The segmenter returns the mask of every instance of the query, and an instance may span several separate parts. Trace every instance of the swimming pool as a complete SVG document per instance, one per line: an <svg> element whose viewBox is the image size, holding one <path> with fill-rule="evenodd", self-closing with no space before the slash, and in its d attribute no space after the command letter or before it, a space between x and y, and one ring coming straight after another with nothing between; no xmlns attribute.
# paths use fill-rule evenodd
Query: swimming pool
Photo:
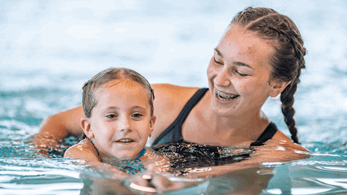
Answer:
<svg viewBox="0 0 347 195"><path fill-rule="evenodd" d="M81 87L85 81L97 72L111 66L122 66L135 69L146 77L152 83L170 83L179 85L207 87L206 69L214 48L228 23L237 12L247 6L268 6L291 17L301 30L308 53L306 59L308 68L304 71L295 99L296 119L299 132L299 141L314 154L310 158L283 163L267 163L209 179L200 185L178 192L182 194L202 193L209 194L221 193L228 194L233 190L266 194L347 194L347 128L346 124L347 108L347 43L347 27L345 23L347 2L338 0L327 3L323 1L262 1L261 3L252 1L232 1L204 2L192 0L170 2L134 1L94 3L90 1L50 1L45 3L37 1L20 1L5 3L0 18L0 51L0 194L79 194L84 184L80 174L85 169L78 162L59 158L47 158L34 153L31 145L25 141L36 133L42 120L51 114L79 105L81 101ZM268 101L263 109L267 115L284 133L288 135L280 110L279 99L273 98ZM115 185L113 181L99 181Z"/></svg>

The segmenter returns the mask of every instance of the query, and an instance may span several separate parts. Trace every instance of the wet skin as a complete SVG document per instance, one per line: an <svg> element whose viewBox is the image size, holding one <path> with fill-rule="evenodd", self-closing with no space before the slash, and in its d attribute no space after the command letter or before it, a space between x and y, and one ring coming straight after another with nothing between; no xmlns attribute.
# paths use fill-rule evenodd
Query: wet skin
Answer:
<svg viewBox="0 0 347 195"><path fill-rule="evenodd" d="M146 91L140 85L133 81L125 80L119 81L112 81L105 84L95 92L97 103L93 110L90 118L83 117L81 121L81 125L86 135L91 138L95 146L99 153L101 159L115 157L123 159L134 159L138 156L145 145L150 134L152 133L155 120L155 117L152 117L150 113L150 107Z"/></svg>
<svg viewBox="0 0 347 195"><path fill-rule="evenodd" d="M224 116L239 116L253 114L259 114L261 107L269 96L277 96L280 91L275 89L282 83L277 83L271 80L270 75L271 71L270 58L274 51L273 47L253 32L246 31L244 27L236 25L231 25L226 32L215 49L213 57L211 58L207 72L211 97L211 108L217 115Z"/></svg>

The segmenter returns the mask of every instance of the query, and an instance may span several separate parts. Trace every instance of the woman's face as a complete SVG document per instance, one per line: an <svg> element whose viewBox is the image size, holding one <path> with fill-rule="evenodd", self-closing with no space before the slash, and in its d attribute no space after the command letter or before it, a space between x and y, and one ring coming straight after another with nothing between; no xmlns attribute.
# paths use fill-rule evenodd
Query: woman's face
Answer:
<svg viewBox="0 0 347 195"><path fill-rule="evenodd" d="M211 96L211 107L216 114L222 116L246 116L250 114L259 114L261 108L268 96L272 94L274 87L270 81L270 71L271 73L270 56L274 53L274 48L256 34L252 32L246 31L242 26L234 25L229 26L226 32L221 39L214 51L214 55L210 61L207 71Z"/></svg>

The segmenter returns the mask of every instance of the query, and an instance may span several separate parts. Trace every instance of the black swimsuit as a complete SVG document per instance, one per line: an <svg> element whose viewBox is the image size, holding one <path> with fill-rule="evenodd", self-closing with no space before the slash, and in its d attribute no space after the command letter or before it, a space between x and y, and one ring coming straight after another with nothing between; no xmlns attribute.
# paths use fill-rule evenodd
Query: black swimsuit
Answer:
<svg viewBox="0 0 347 195"><path fill-rule="evenodd" d="M184 141L182 135L182 126L183 124L190 112L194 107L202 98L208 90L208 88L201 88L194 94L186 104L178 116L175 120L165 131L161 133L153 143L152 145L171 142L182 142ZM263 143L272 138L277 131L277 127L274 123L270 123L264 131L260 136L255 142L251 143L251 146L256 146L263 145Z"/></svg>

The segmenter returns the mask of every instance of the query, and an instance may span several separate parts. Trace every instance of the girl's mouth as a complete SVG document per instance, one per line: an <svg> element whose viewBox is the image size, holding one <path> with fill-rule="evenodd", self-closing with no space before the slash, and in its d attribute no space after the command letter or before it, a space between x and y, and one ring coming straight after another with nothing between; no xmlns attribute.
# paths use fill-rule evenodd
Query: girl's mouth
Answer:
<svg viewBox="0 0 347 195"><path fill-rule="evenodd" d="M118 140L115 142L122 143L128 143L133 142L135 141L129 138L123 138Z"/></svg>
<svg viewBox="0 0 347 195"><path fill-rule="evenodd" d="M228 101L236 98L240 96L238 95L232 94L228 94L221 92L220 92L215 89L216 95L217 98L222 101Z"/></svg>

